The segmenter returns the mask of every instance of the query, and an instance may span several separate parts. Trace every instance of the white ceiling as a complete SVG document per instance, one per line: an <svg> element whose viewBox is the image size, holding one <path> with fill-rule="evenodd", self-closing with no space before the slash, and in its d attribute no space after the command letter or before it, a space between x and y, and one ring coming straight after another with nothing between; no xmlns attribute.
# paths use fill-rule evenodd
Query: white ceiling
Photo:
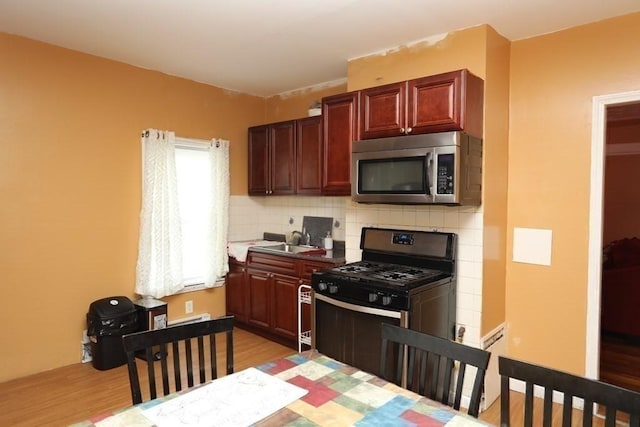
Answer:
<svg viewBox="0 0 640 427"><path fill-rule="evenodd" d="M0 0L0 31L15 34L103 57L240 92L264 96L277 94L346 78L347 60L410 43L448 32L487 23L511 41L521 39L640 10L640 0L4 0Z"/></svg>

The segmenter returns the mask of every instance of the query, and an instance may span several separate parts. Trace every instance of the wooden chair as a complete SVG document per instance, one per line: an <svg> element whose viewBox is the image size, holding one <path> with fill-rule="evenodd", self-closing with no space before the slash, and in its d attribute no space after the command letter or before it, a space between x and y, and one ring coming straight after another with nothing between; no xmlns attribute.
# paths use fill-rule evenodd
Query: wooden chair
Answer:
<svg viewBox="0 0 640 427"><path fill-rule="evenodd" d="M478 417L486 370L489 362L490 353L486 351L442 338L387 324L382 324L382 351L380 365L380 373L382 377L397 384L402 386L403 368L406 356L406 388L425 396L433 400L437 400L460 411L463 385L467 364L476 368L468 411L471 416ZM457 380L454 369L458 365ZM405 355L405 347L408 348L408 355ZM388 358L390 351L392 358Z"/></svg>
<svg viewBox="0 0 640 427"><path fill-rule="evenodd" d="M199 385L207 381L207 366L204 358L208 352L208 363L210 370L210 379L217 379L216 346L215 334L226 333L226 374L233 373L233 332L234 319L232 315L221 318L171 327L128 334L123 336L123 345L127 358L128 371L133 405L143 402L136 360L136 354L142 355L146 359L147 367L150 399L157 398L155 362L160 361L162 380L163 396L182 389L182 374L186 368L187 387L192 387L194 383L194 364L192 346L192 339L196 338L197 348L197 368L199 372ZM170 367L168 363L169 358L173 358L173 389L170 385ZM185 356L182 362L181 355ZM170 346L172 351L167 351Z"/></svg>
<svg viewBox="0 0 640 427"><path fill-rule="evenodd" d="M580 398L584 401L582 426L591 426L593 422L593 403L603 404L606 408L605 417L605 426L613 427L616 423L616 414L620 412L628 413L630 426L640 426L640 393L595 380L501 356L499 360L499 371L501 378L501 426L511 426L509 397L510 387L510 377L525 382L524 426L532 426L534 421L533 407L534 403L534 385L544 388L544 394L542 420L536 420L535 425L552 426L553 391L563 393L562 414L562 426L568 427L572 425L573 397Z"/></svg>

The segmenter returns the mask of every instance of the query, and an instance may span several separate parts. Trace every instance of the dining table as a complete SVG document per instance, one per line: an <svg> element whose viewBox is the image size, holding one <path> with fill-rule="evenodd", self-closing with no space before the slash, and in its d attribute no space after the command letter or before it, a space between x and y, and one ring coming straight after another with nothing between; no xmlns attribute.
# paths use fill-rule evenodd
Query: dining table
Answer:
<svg viewBox="0 0 640 427"><path fill-rule="evenodd" d="M403 388L372 374L335 360L314 350L309 350L225 376L204 384L112 412L99 415L73 425L74 427L151 426L183 426L356 426L487 426L488 424L467 414Z"/></svg>

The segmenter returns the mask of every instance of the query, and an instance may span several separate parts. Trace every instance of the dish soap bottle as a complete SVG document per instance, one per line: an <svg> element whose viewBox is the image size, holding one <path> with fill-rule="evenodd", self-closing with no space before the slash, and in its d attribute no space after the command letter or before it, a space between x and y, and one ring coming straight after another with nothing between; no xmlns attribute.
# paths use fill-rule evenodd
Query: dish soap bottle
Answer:
<svg viewBox="0 0 640 427"><path fill-rule="evenodd" d="M327 250L332 250L333 248L333 238L331 237L331 233L332 232L328 231L323 243L324 243L324 248Z"/></svg>

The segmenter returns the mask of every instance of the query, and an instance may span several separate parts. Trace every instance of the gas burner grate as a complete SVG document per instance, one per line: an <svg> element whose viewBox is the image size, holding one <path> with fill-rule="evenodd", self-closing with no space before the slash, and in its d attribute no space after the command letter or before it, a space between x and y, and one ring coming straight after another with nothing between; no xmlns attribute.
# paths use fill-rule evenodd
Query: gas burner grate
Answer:
<svg viewBox="0 0 640 427"><path fill-rule="evenodd" d="M419 281L427 282L430 279L441 274L441 271L420 268L396 264L391 264L366 261L360 261L333 268L333 272L345 274L352 277L382 281L390 285L399 286L403 286L410 282Z"/></svg>

